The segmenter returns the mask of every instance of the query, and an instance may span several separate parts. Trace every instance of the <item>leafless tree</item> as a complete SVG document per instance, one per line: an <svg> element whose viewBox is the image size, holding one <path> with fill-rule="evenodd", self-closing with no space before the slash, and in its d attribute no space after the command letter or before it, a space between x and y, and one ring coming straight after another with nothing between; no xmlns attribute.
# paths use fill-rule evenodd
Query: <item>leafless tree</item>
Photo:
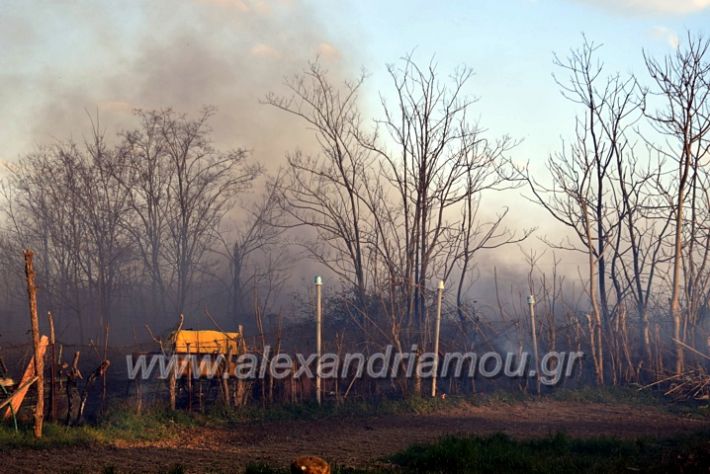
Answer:
<svg viewBox="0 0 710 474"><path fill-rule="evenodd" d="M316 241L309 240L304 246L313 257L351 285L359 309L364 305L367 284L363 248L369 220L362 202L366 177L370 170L372 160L370 154L359 142L360 113L358 109L359 93L365 77L364 73L354 81L345 81L340 88L333 84L327 72L317 62L309 64L307 71L285 82L290 95L282 96L270 93L263 102L294 115L304 121L313 130L319 146L318 155L306 157L298 151L288 157L288 172L284 177L281 200L284 210L292 219L291 226L308 227L316 231Z"/></svg>
<svg viewBox="0 0 710 474"><path fill-rule="evenodd" d="M378 197L384 203L391 202L388 213L374 212L379 232L377 247L383 249L382 258L390 261L387 267L397 271L390 276L402 288L405 301L405 327L425 337L419 342L426 344L428 318L426 289L433 277L447 277L455 264L461 264L459 286L462 287L471 258L477 250L506 244L519 239L501 226L502 215L486 228L475 218L478 202L483 192L506 187L507 181L501 170L506 167L506 153L515 143L506 136L492 143L484 136L483 131L467 117L475 101L465 92L473 71L466 67L457 68L449 83L441 80L433 61L422 69L409 55L399 63L388 67L395 93L393 105L382 99L384 118L380 123L380 128L370 140L369 147L381 161L381 174L387 181L387 187ZM397 256L397 265L392 264L392 256Z"/></svg>
<svg viewBox="0 0 710 474"><path fill-rule="evenodd" d="M55 297L55 303L63 302L77 313L81 338L85 328L82 313L90 311L96 318L94 330L110 323L115 291L119 279L130 257L130 244L121 223L127 209L127 192L113 177L110 167L116 156L117 150L106 143L98 123L94 121L91 136L81 145L73 143L59 144L27 157L12 169L11 182L15 198L8 206L16 233L21 240L42 249L42 274L44 283Z"/></svg>
<svg viewBox="0 0 710 474"><path fill-rule="evenodd" d="M651 371L654 359L651 349L652 343L650 324L650 315L654 294L659 289L657 283L664 270L664 245L666 244L672 219L662 191L659 187L663 174L663 163L653 164L650 159L647 167L641 164L632 146L623 138L618 145L622 152L616 154L615 163L616 170L614 183L616 191L612 197L621 226L614 240L610 271L610 275L616 295L616 311L624 302L630 296L635 307L639 322L639 347L638 362Z"/></svg>
<svg viewBox="0 0 710 474"><path fill-rule="evenodd" d="M260 171L258 166L247 164L247 150L240 149L224 153L215 150L211 143L207 121L213 113L213 109L206 109L195 119L177 115L169 110L162 113L160 129L169 175L166 185L163 209L167 235L164 246L166 258L175 279L175 304L177 313L183 313L191 287L196 266L215 239L218 226L237 193L247 189Z"/></svg>
<svg viewBox="0 0 710 474"><path fill-rule="evenodd" d="M279 203L280 189L280 176L267 183L263 195L256 204L252 204L253 211L245 211L247 216L231 246L224 241L225 251L230 263L230 313L235 321L243 320L251 299L245 290L259 284L259 282L250 281L247 268L250 259L259 253L267 274L277 272L275 260L280 260L282 269L288 258L282 255L282 249L276 249L284 230L283 223L283 211ZM274 286L275 274L260 279L269 282L269 287ZM263 307L262 312L267 310ZM263 300L268 302L269 298Z"/></svg>
<svg viewBox="0 0 710 474"><path fill-rule="evenodd" d="M123 223L126 230L130 234L150 279L150 297L152 304L151 312L155 316L166 316L166 287L164 246L167 233L167 214L165 210L169 183L172 175L166 155L165 144L162 134L162 128L166 112L152 111L137 111L136 115L141 122L138 128L123 133L120 160L115 164L114 173L128 192L128 201L131 211Z"/></svg>
<svg viewBox="0 0 710 474"><path fill-rule="evenodd" d="M688 33L684 44L662 60L657 60L644 54L647 70L654 83L651 98L659 99L664 104L658 110L646 112L658 131L669 139L668 147L660 147L656 149L677 164L671 190L674 234L672 249L672 278L670 302L670 310L673 320L673 333L675 341L675 374L683 373L685 365L683 343L686 337L686 325L694 316L690 315L688 306L695 300L697 271L696 264L696 244L707 249L707 239L696 240L700 204L702 197L701 171L705 167L710 143L710 62L709 58L710 40ZM682 299L686 297L686 311L684 314ZM687 266L683 272L684 258ZM685 237L687 228L690 235Z"/></svg>
<svg viewBox="0 0 710 474"><path fill-rule="evenodd" d="M634 100L635 79L631 78L624 79L619 74L603 77L603 65L594 57L599 47L585 38L582 46L572 50L568 58L564 60L555 55L555 64L568 74L567 80L556 79L564 97L580 106L581 111L575 122L575 137L571 143L563 145L563 150L548 159L547 167L550 177L544 183L534 179L525 171L535 201L541 204L549 214L568 228L577 239L577 243L570 240L561 244L551 244L556 247L584 253L587 257L588 271L587 289L592 311L590 318L590 340L597 382L604 384L604 349L603 340L611 315L607 283L609 276L607 261L624 216L617 213L613 204L614 189L613 183L616 160L623 161L626 150L626 129L633 123L638 104Z"/></svg>

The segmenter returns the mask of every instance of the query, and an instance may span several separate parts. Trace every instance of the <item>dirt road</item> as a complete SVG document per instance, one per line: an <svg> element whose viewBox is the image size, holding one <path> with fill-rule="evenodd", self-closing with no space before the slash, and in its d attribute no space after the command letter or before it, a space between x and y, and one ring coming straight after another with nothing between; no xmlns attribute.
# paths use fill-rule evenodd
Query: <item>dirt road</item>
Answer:
<svg viewBox="0 0 710 474"><path fill-rule="evenodd" d="M485 434L504 432L517 437L539 436L559 432L582 437L605 435L624 437L652 436L663 437L710 427L710 420L693 419L667 413L658 408L590 403L545 401L539 402L482 406L462 405L443 413L420 415L325 420L316 422L302 421L247 423L231 429L197 428L189 431L182 429L175 440L144 443L117 443L112 446L103 446L38 450L20 449L0 453L0 472L21 473L54 472L102 472L111 466L118 472L163 472L175 464L182 464L190 472L241 472L247 463L262 461L277 465L285 465L298 454L310 453L320 455L332 462L348 466L363 467L376 465L385 457L413 443L431 441L445 434Z"/></svg>

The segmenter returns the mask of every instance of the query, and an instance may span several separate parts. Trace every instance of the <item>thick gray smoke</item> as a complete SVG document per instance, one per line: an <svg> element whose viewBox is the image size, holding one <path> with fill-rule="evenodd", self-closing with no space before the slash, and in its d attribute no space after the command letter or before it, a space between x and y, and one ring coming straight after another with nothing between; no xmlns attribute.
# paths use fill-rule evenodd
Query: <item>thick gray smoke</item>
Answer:
<svg viewBox="0 0 710 474"><path fill-rule="evenodd" d="M206 105L216 106L217 112L210 122L216 147L223 149L241 147L251 150L251 160L272 171L285 163L284 154L297 148L309 150L315 139L303 122L259 102L270 90L282 94L284 78L302 71L316 56L335 79L356 76L362 63L357 44L341 44L329 34L328 25L320 23L318 12L301 0L200 0L188 1L158 0L149 2L35 2L34 8L21 1L4 2L0 15L0 141L0 161L11 161L34 150L36 146L74 138L77 142L90 133L91 120L97 120L109 139L122 129L136 127L133 110L173 107L177 112L193 114ZM501 281L508 282L504 291L510 292L511 281L524 288L527 268L520 265L521 253L503 250L478 255L473 294L484 304L493 304L482 296L494 294L492 270L497 267ZM295 288L309 289L312 274L323 269L303 259L292 277ZM496 216L501 206L496 197L489 197L480 210L485 221ZM240 209L233 210L225 227L228 241L238 229ZM363 92L375 105L378 99L377 90ZM378 106L366 115L382 116ZM373 68L383 68L381 64L366 64Z"/></svg>
<svg viewBox="0 0 710 474"><path fill-rule="evenodd" d="M258 103L269 90L278 90L285 77L303 69L307 61L318 57L333 72L345 70L354 58L344 56L328 36L311 8L298 0L201 0L185 2L163 0L148 2L71 2L38 2L34 8L27 8L24 2L5 2L0 15L0 111L3 123L0 139L4 145L0 159L7 161L30 151L36 146L71 137L79 141L89 128L89 117L99 116L101 128L110 136L119 129L131 126L131 110L171 107L180 112L193 113L206 105L217 106L218 112L212 121L216 143L220 147L244 147L253 151L253 158L271 169L281 162L285 151L309 138L303 127L282 114Z"/></svg>
<svg viewBox="0 0 710 474"><path fill-rule="evenodd" d="M338 45L318 18L318 12L301 0L202 0L186 1L160 0L148 2L93 2L36 1L32 6L22 1L3 2L0 12L0 130L0 162L10 163L42 146L71 139L79 142L90 135L92 122L96 120L110 142L119 131L138 126L133 110L170 108L193 116L205 106L216 106L216 113L210 122L214 144L218 149L245 148L250 151L250 161L261 164L268 173L285 164L285 154L297 148L310 150L315 139L302 122L259 102L269 92L283 93L284 79L300 72L315 58L336 77L345 77L360 67L355 45ZM229 242L237 233L245 212L237 205L224 224L225 237ZM258 192L242 196L245 201L256 197Z"/></svg>

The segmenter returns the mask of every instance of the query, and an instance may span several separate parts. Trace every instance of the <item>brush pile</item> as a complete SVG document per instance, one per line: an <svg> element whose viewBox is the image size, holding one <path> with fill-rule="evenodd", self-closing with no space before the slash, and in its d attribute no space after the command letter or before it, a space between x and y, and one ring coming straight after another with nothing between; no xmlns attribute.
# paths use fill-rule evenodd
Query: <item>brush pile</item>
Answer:
<svg viewBox="0 0 710 474"><path fill-rule="evenodd" d="M664 395L679 401L698 400L710 400L710 375L702 369L700 370L691 370L675 377L669 388Z"/></svg>

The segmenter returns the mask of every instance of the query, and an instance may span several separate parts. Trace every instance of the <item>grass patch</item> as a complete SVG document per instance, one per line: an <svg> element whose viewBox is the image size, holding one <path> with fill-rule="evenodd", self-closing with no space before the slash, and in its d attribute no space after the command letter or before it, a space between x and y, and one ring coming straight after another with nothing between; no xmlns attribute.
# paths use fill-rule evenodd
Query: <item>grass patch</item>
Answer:
<svg viewBox="0 0 710 474"><path fill-rule="evenodd" d="M18 448L22 447L39 449L53 447L85 445L91 444L94 440L90 430L83 427L71 428L52 423L45 423L44 428L43 438L38 440L34 438L32 426L20 425L18 432L15 432L14 428L4 424L0 425L0 449Z"/></svg>
<svg viewBox="0 0 710 474"><path fill-rule="evenodd" d="M663 396L661 392L649 390L639 390L635 387L623 386L609 386L607 387L586 387L574 389L560 389L550 393L547 397L560 401L566 401L629 405L644 408L653 407L671 414L686 417L700 419L706 419L710 417L710 404L706 401L689 400L685 401L673 401Z"/></svg>
<svg viewBox="0 0 710 474"><path fill-rule="evenodd" d="M710 465L710 432L706 432L664 440L642 439L631 441L608 437L585 439L574 439L561 434L538 439L519 441L502 434L485 437L447 437L432 445L414 445L391 459L406 472L487 473L491 472L504 473L530 472L535 473L608 473L641 471L646 472L698 472Z"/></svg>
<svg viewBox="0 0 710 474"><path fill-rule="evenodd" d="M257 421L279 421L333 419L347 417L388 416L386 415L428 413L451 406L458 402L416 397L404 400L384 400L377 402L348 402L340 405L328 403L319 406L315 403L276 406L265 408L258 407L226 408L217 406L205 413L190 413L180 410L173 412L163 408L146 409L140 416L127 406L119 405L107 410L107 415L97 423L71 427L58 423L45 423L43 439L34 440L31 424L21 424L18 433L8 424L0 424L0 448L43 448L98 444L111 444L117 441L150 441L174 438L182 430L194 427L215 427L228 428L236 425Z"/></svg>
<svg viewBox="0 0 710 474"><path fill-rule="evenodd" d="M326 403L322 405L312 402L290 405L277 405L265 408L259 407L246 407L238 409L226 408L216 408L203 415L194 415L204 423L217 424L229 424L253 421L274 421L334 419L346 417L350 418L407 414L423 414L436 412L452 407L461 402L461 398L450 398L446 400L418 397L413 397L401 400L394 400L384 399L377 401L349 401L342 404Z"/></svg>
<svg viewBox="0 0 710 474"><path fill-rule="evenodd" d="M567 402L592 403L615 405L625 405L647 409L654 408L675 415L699 419L710 419L710 403L698 401L671 401L658 392L647 390L640 390L636 387L630 386L607 386L601 387L591 386L571 389L565 388L555 388L539 397L526 392L513 390L507 391L501 390L488 393L477 394L470 402L474 405L479 406L512 405L523 402L545 401L547 400Z"/></svg>
<svg viewBox="0 0 710 474"><path fill-rule="evenodd" d="M660 407L664 405L664 400L648 390L639 391L638 389L632 387L618 386L604 386L602 387L584 387L573 389L560 388L553 391L545 396L551 399L559 401L584 402L611 404L620 404L646 406L656 406Z"/></svg>
<svg viewBox="0 0 710 474"><path fill-rule="evenodd" d="M43 438L38 440L34 438L32 424L21 424L17 433L13 427L5 424L0 424L0 448L33 448L40 449L44 448L89 445L97 443L106 444L117 441L133 441L166 439L177 435L176 427L185 427L195 423L190 417L180 412L171 413L165 410L152 410L146 413L139 415L132 411L120 407L109 411L109 415L97 424L90 424L69 427L59 423L44 423Z"/></svg>
<svg viewBox="0 0 710 474"><path fill-rule="evenodd" d="M94 442L109 443L116 440L131 441L145 441L170 438L177 435L177 428L193 426L197 423L190 415L179 411L172 412L164 409L155 409L139 414L126 408L118 408L110 411L98 424L82 427L92 434Z"/></svg>
<svg viewBox="0 0 710 474"><path fill-rule="evenodd" d="M535 401L535 396L529 393L518 390L496 390L492 392L479 393L473 396L471 403L477 406L484 405L495 405L502 404L507 405L516 404L522 402Z"/></svg>
<svg viewBox="0 0 710 474"><path fill-rule="evenodd" d="M480 393L475 396L473 403L478 405L513 404L538 400L547 400L592 403L617 404L645 406L663 406L667 402L662 398L649 391L640 391L633 387L615 386L605 386L601 387L589 386L571 389L567 388L553 388L539 398L531 393L520 390L498 390L488 393Z"/></svg>
<svg viewBox="0 0 710 474"><path fill-rule="evenodd" d="M388 459L396 465L392 467L361 470L334 466L332 472L340 474L411 473L456 473L460 474L497 473L569 473L573 474L592 473L600 474L637 472L652 473L672 473L705 472L710 464L710 431L706 431L663 440L644 438L636 440L622 440L612 437L602 437L586 439L571 438L562 434L527 440L515 440L504 434L499 434L483 437L446 437L433 444L414 445ZM289 469L260 463L248 465L245 473L250 474L289 474Z"/></svg>

